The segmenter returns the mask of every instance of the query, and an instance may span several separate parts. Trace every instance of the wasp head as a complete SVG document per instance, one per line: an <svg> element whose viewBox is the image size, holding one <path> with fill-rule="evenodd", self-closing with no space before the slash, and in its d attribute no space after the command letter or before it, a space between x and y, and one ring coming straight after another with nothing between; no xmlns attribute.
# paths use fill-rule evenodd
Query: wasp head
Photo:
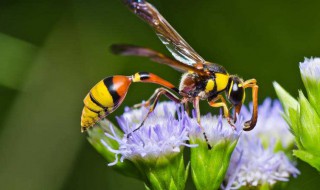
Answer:
<svg viewBox="0 0 320 190"><path fill-rule="evenodd" d="M245 98L245 91L243 85L243 80L237 76L230 76L228 83L227 90L227 97L231 103L235 106L242 104Z"/></svg>

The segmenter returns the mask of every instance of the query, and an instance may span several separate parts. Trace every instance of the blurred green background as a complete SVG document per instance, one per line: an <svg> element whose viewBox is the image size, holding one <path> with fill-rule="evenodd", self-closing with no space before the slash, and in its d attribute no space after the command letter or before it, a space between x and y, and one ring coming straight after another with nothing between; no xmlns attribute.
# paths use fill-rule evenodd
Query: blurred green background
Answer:
<svg viewBox="0 0 320 190"><path fill-rule="evenodd" d="M86 134L80 134L80 117L83 105L82 100L93 85L104 77L117 74L130 75L138 71L149 71L157 74L178 85L181 74L166 66L152 63L148 59L132 57L118 57L109 52L109 46L114 43L128 43L146 46L169 54L149 27L126 9L119 0L0 0L0 7L0 182L0 189L30 189L34 190L51 189L143 189L143 184L139 181L121 176L108 167L102 157L96 153L86 140ZM261 1L251 0L244 1L192 0L150 0L184 38L207 60L222 64L231 73L236 73L246 79L257 78L260 87L259 102L268 97L276 98L271 81L277 81L296 97L298 89L303 88L299 75L298 64L305 57L320 56L320 0L265 0ZM290 181L288 189L296 189L313 190L320 186L320 175L306 164L298 163L302 174L297 178ZM125 105L132 105L148 98L157 86L152 84L133 84L123 105L108 118L114 121L114 116L121 114ZM204 101L201 105L202 114L211 110Z"/></svg>

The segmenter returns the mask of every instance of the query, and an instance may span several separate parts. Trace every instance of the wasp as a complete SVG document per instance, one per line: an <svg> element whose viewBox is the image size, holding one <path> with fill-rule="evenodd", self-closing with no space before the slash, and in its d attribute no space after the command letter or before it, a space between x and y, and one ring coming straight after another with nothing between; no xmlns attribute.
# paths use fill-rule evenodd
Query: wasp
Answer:
<svg viewBox="0 0 320 190"><path fill-rule="evenodd" d="M124 76L118 75L105 78L96 84L90 91L84 99L84 106L81 118L82 131L84 131L111 113L121 105L128 91L130 85L135 82L150 83L155 83L161 86L154 93L144 104L138 104L133 107L145 106L149 106L149 111L145 118L137 129L141 127L148 116L155 108L159 99L163 95L176 103L186 103L191 102L196 111L197 121L201 128L199 101L206 100L211 107L219 107L223 109L223 113L231 125L229 110L234 106L235 110L234 122L236 120L236 116L240 111L245 98L245 88L252 88L252 97L253 101L252 116L250 120L246 121L243 130L248 131L253 129L256 125L258 112L258 87L256 79L244 80L236 75L229 74L223 66L204 60L175 30L158 11L155 7L143 0L125 0L124 3L132 12L151 26L160 40L166 47L175 59L168 57L163 54L151 49L143 47L131 45L121 44L110 46L113 53L126 56L139 56L146 57L157 63L164 64L184 73L181 78L180 84L178 88L164 79L152 73L146 72L138 72L130 76ZM229 109L226 99L232 104ZM221 94L225 92L225 99Z"/></svg>

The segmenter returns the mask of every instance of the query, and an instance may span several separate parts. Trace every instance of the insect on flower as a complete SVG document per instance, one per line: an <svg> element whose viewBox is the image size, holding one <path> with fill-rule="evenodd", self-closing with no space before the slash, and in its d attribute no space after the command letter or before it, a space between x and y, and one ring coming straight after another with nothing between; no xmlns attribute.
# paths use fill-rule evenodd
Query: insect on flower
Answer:
<svg viewBox="0 0 320 190"><path fill-rule="evenodd" d="M258 91L257 80L251 79L246 81L235 75L229 75L227 71L220 65L206 61L184 40L152 5L143 0L125 0L124 2L131 11L151 26L155 31L161 41L171 53L175 59L170 58L158 52L151 49L137 46L118 44L111 47L113 53L121 55L128 55L148 57L153 61L164 64L184 73L178 89L169 82L154 74L147 72L139 72L131 76L120 76L118 75L105 78L96 84L90 91L83 101L85 105L83 109L81 120L82 131L92 126L97 122L108 115L120 106L125 97L129 87L133 82L154 83L161 85L147 101L143 104L138 104L134 107L145 106L150 106L150 110L141 124L136 130L140 128L148 116L154 109L161 95L164 95L171 100L178 103L183 103L192 102L196 111L197 121L200 125L200 115L199 100L207 100L211 107L222 107L224 112L224 118L225 116L232 127L233 125L230 120L229 109L226 100L220 93L226 92L226 97L235 109L235 114L239 113L243 102L245 98L245 89L249 87L252 88L253 104L253 111L251 119L245 123L244 130L252 130L257 123Z"/></svg>

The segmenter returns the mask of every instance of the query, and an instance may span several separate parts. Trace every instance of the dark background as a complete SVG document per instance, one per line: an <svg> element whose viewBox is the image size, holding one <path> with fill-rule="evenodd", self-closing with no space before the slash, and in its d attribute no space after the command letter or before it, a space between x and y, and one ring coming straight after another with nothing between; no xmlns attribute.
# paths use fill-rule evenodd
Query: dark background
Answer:
<svg viewBox="0 0 320 190"><path fill-rule="evenodd" d="M143 189L143 184L139 181L121 176L110 168L101 156L96 153L86 140L86 134L80 134L80 117L83 105L82 100L93 85L104 77L117 74L130 75L138 71L149 71L157 74L178 85L181 74L167 66L157 64L143 58L119 57L111 54L107 48L114 43L129 43L146 46L169 54L149 27L126 9L119 0L0 0L0 161L0 189L7 189L128 189ZM306 57L320 56L320 1L312 0L265 0L261 1L249 0L245 1L191 0L150 0L184 38L189 42L196 51L206 59L223 65L231 73L236 73L246 79L255 78L259 81L259 102L268 97L276 98L271 82L277 81L296 97L297 90L303 88L299 74L298 63ZM291 180L287 189L297 189L312 190L320 185L319 174L304 163L298 163L302 174L296 179ZM108 118L114 121L114 116L122 113L124 105L131 105L149 97L157 86L152 84L133 84L123 105ZM204 101L201 105L202 114L212 110ZM251 99L248 91L247 103Z"/></svg>

